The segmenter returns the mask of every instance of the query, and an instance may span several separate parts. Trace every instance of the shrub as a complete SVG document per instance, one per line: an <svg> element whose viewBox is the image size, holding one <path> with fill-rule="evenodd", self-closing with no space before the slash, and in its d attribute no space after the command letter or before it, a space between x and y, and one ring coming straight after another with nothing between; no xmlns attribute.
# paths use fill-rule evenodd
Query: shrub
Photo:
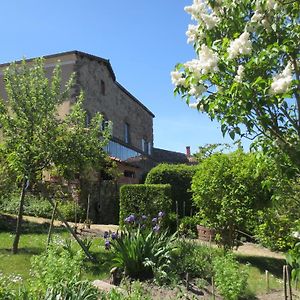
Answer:
<svg viewBox="0 0 300 300"><path fill-rule="evenodd" d="M213 248L202 244L200 246L197 242L189 241L184 239L180 240L176 243L177 249L175 254L173 270L180 276L183 277L188 272L191 277L198 278L202 278L208 280L213 276L213 271L212 262L215 257L221 256L222 252L220 249Z"/></svg>
<svg viewBox="0 0 300 300"><path fill-rule="evenodd" d="M45 296L46 297L42 299L53 300L59 299L78 300L98 300L99 298L100 293L96 287L92 285L92 283L86 280L85 281L81 281L71 280L71 281L60 283L47 289Z"/></svg>
<svg viewBox="0 0 300 300"><path fill-rule="evenodd" d="M293 226L292 221L289 215L281 211L280 214L275 208L270 208L265 211L260 213L261 224L257 225L255 229L255 236L262 245L274 251L284 251L292 247L295 243L296 239L292 235L293 230ZM300 224L299 219L296 223Z"/></svg>
<svg viewBox="0 0 300 300"><path fill-rule="evenodd" d="M27 194L29 195L25 198L24 209L24 215L26 215L38 217L51 218L53 209L50 203L46 199L36 196L32 194ZM67 221L75 221L75 206L76 204L77 216L77 220L83 220L85 217L85 210L81 206L77 204L73 201L69 201L63 200L65 201L59 201L58 207L60 211L63 215ZM19 195L13 194L8 198L0 200L0 211L7 213L14 214L18 214L19 200Z"/></svg>
<svg viewBox="0 0 300 300"><path fill-rule="evenodd" d="M119 222L121 226L124 225L124 220L126 216L133 214L138 215L141 211L149 218L152 216L156 215L158 211L162 211L166 213L170 211L171 200L170 195L171 188L170 185L148 184L140 184L136 185L123 185L120 189L120 218Z"/></svg>
<svg viewBox="0 0 300 300"><path fill-rule="evenodd" d="M44 295L49 288L54 288L62 284L66 284L70 282L79 282L81 275L81 271L83 264L83 255L81 251L77 251L75 254L72 252L57 245L52 244L47 250L47 251L40 255L32 258L31 262L32 268L32 274L33 278L31 282L31 292L39 296Z"/></svg>
<svg viewBox="0 0 300 300"><path fill-rule="evenodd" d="M221 238L220 242L226 247L232 248L236 243L236 230L249 231L257 221L256 212L270 204L271 192L264 183L269 175L269 165L260 163L254 154L246 154L239 150L230 154L216 154L204 160L199 166L199 168L193 179L192 188L194 195L193 199L200 211L201 215L208 226L216 229Z"/></svg>
<svg viewBox="0 0 300 300"><path fill-rule="evenodd" d="M199 222L199 218L196 216L192 216L194 217L185 217L180 220L180 223L178 231L180 236L182 236L188 238L197 238L198 233L197 230L197 224L201 224Z"/></svg>
<svg viewBox="0 0 300 300"><path fill-rule="evenodd" d="M223 256L215 257L213 260L213 266L215 283L218 290L223 297L227 300L235 300L239 298L246 289L248 275L244 269L241 269L241 267L232 254L229 253Z"/></svg>
<svg viewBox="0 0 300 300"><path fill-rule="evenodd" d="M294 247L288 251L286 259L288 264L292 267L292 273L291 271L292 279L297 285L297 281L298 283L300 279L300 242L297 242Z"/></svg>
<svg viewBox="0 0 300 300"><path fill-rule="evenodd" d="M293 180L281 177L278 176L278 180L274 183L275 189L272 203L272 207L260 213L259 218L260 216L259 224L255 230L255 234L260 243L273 250L278 250L282 251L291 248L297 240L293 236L293 232L298 232L300 228L300 222L299 218L300 210L300 204L299 200L300 196L300 184L299 179Z"/></svg>
<svg viewBox="0 0 300 300"><path fill-rule="evenodd" d="M192 199L191 186L192 178L197 170L197 166L191 166L179 164L180 165L161 164L153 168L148 174L145 183L148 184L171 184L172 211L176 213L176 203L178 203L178 213L180 218L185 216L190 215L192 207Z"/></svg>

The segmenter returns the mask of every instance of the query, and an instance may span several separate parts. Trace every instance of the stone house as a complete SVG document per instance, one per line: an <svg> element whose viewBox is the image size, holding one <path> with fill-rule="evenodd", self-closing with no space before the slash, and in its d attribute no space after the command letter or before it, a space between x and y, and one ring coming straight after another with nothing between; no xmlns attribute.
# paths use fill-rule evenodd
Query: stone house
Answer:
<svg viewBox="0 0 300 300"><path fill-rule="evenodd" d="M91 206L91 218L94 222L109 223L116 223L118 205L116 201L119 185L127 183L139 183L145 174L154 166L160 162L189 163L186 154L153 148L153 122L154 114L118 82L109 60L78 51L70 51L44 56L46 73L50 76L56 64L60 64L62 71L62 78L63 84L70 78L71 74L75 73L75 82L71 97L58 108L58 114L62 118L69 113L72 106L80 92L84 91L84 107L87 113L87 124L92 116L97 112L101 113L106 120L112 121L112 137L106 148L108 155L116 162L120 175L116 182L98 178L87 184L89 188L83 194L82 199L87 199L87 194L90 194ZM9 63L0 65L0 98L6 98L2 77L4 69ZM27 59L30 64L34 59Z"/></svg>

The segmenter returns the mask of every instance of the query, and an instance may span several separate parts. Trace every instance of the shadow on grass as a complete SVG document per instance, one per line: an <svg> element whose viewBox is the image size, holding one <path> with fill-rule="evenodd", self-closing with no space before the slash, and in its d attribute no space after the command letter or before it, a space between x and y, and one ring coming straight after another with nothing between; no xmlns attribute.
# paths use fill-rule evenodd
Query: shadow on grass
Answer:
<svg viewBox="0 0 300 300"><path fill-rule="evenodd" d="M249 256L239 255L241 256L237 256L237 258L239 262L244 264L249 263L252 265L256 267L263 273L267 270L274 275L278 277L282 276L283 265L286 264L285 260L283 259L268 257L253 256Z"/></svg>
<svg viewBox="0 0 300 300"><path fill-rule="evenodd" d="M39 223L31 222L23 220L22 225L22 234L43 234L48 233L49 227L49 223ZM8 215L6 214L1 214L0 212L0 232L7 232L14 233L16 228L16 224L17 220L15 216ZM53 228L53 233L58 233L66 230L62 225L61 227L57 227Z"/></svg>
<svg viewBox="0 0 300 300"><path fill-rule="evenodd" d="M18 253L18 254L29 255L29 256L34 255L38 255L42 253L46 249L39 247L26 247L24 248L19 248ZM0 249L0 254L7 255L8 255L12 254L11 249L12 248L3 248L5 249Z"/></svg>
<svg viewBox="0 0 300 300"><path fill-rule="evenodd" d="M112 267L112 259L113 255L111 251L106 251L104 252L91 252L92 256L97 259L97 263L93 263L89 261L87 261L85 268L87 272L93 275L93 276L97 276L97 275L101 277L109 275L109 271Z"/></svg>

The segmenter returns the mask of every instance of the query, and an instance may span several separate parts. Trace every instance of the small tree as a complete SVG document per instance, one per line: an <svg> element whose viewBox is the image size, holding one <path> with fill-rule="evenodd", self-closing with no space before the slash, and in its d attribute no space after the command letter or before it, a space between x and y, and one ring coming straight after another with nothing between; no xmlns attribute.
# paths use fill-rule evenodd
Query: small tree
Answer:
<svg viewBox="0 0 300 300"><path fill-rule="evenodd" d="M16 232L12 252L17 254L22 222L24 200L27 188L30 182L36 179L37 175L55 165L62 174L78 172L88 165L96 165L104 159L103 147L108 141L108 128L103 131L98 130L103 118L97 114L93 119L89 128L85 128L85 113L82 108L83 95L75 104L71 113L65 120L61 120L58 115L58 106L68 98L72 84L72 77L62 89L61 78L61 70L59 66L55 66L51 79L47 79L42 58L36 60L31 64L27 64L24 59L20 64L13 64L5 70L4 77L7 100L0 100L0 122L2 126L4 142L3 147L3 153L10 169L17 173L17 178L21 185L21 190Z"/></svg>
<svg viewBox="0 0 300 300"><path fill-rule="evenodd" d="M255 212L269 204L271 197L271 193L267 187L267 181L269 173L269 165L260 163L254 154L246 154L239 150L230 154L216 154L204 160L199 166L199 168L193 179L192 185L193 199L196 205L199 209L202 217L208 226L214 227L219 233L221 238L220 242L226 247L230 248L234 246L236 237L236 229L245 230L252 227L255 220Z"/></svg>

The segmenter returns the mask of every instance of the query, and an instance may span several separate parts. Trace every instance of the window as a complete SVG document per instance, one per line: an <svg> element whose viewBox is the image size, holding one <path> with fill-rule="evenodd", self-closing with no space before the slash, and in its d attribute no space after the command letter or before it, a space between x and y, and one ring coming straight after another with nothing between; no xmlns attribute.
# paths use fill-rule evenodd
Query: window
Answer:
<svg viewBox="0 0 300 300"><path fill-rule="evenodd" d="M130 127L128 123L125 122L124 125L124 139L125 143L129 144L130 142L130 130L129 126Z"/></svg>
<svg viewBox="0 0 300 300"><path fill-rule="evenodd" d="M91 116L89 112L87 111L86 110L85 122L85 126L88 127L90 126L91 118Z"/></svg>
<svg viewBox="0 0 300 300"><path fill-rule="evenodd" d="M135 178L135 172L127 170L125 170L124 173L124 177Z"/></svg>
<svg viewBox="0 0 300 300"><path fill-rule="evenodd" d="M148 142L148 155L151 155L152 153L152 147L151 142Z"/></svg>
<svg viewBox="0 0 300 300"><path fill-rule="evenodd" d="M149 149L148 148L148 144L145 138L143 138L142 141L142 151L148 154Z"/></svg>
<svg viewBox="0 0 300 300"><path fill-rule="evenodd" d="M102 79L101 81L101 94L104 95L105 95L105 83Z"/></svg>

